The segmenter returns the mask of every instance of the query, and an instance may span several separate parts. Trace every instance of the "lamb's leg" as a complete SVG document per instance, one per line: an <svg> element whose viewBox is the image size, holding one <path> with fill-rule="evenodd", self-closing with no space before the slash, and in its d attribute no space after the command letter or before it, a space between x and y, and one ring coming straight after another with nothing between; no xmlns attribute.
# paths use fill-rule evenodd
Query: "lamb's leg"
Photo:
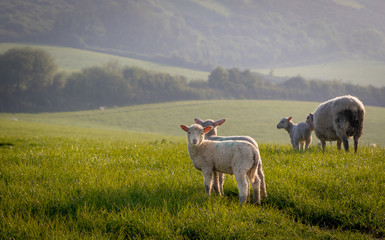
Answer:
<svg viewBox="0 0 385 240"><path fill-rule="evenodd" d="M221 195L220 188L220 180L219 180L221 173L218 172L214 172L213 175L213 188L216 193L220 193L218 194Z"/></svg>
<svg viewBox="0 0 385 240"><path fill-rule="evenodd" d="M219 193L223 196L224 196L224 192L223 188L225 175L224 173L216 173L218 174L218 178L219 182L218 180L219 186Z"/></svg>
<svg viewBox="0 0 385 240"><path fill-rule="evenodd" d="M300 151L305 151L305 142L300 142Z"/></svg>
<svg viewBox="0 0 385 240"><path fill-rule="evenodd" d="M262 163L260 163L258 167L258 176L261 182L260 185L260 191L262 192L262 196L263 198L267 198L266 186L265 185L265 179L262 167Z"/></svg>
<svg viewBox="0 0 385 240"><path fill-rule="evenodd" d="M247 177L245 173L239 173L235 175L235 176L239 191L239 195L240 199L239 201L241 205L245 203L247 200L247 195L248 197L247 191L247 187L248 185L247 180L248 182Z"/></svg>
<svg viewBox="0 0 385 240"><path fill-rule="evenodd" d="M307 138L306 141L305 149L308 150L309 149L309 145L310 145L312 141L311 136L309 137L311 138Z"/></svg>
<svg viewBox="0 0 385 240"><path fill-rule="evenodd" d="M206 191L206 192L209 196L211 195L211 191L213 182L213 172L208 170L202 170L202 173L204 177L204 184Z"/></svg>
<svg viewBox="0 0 385 240"><path fill-rule="evenodd" d="M295 150L299 150L299 142L297 141L293 141L293 149Z"/></svg>
<svg viewBox="0 0 385 240"><path fill-rule="evenodd" d="M261 185L261 181L257 174L256 176L255 174L253 181L252 179L253 195L254 193L253 202L256 204L260 204L261 202L260 195ZM263 193L266 194L266 193L267 192Z"/></svg>

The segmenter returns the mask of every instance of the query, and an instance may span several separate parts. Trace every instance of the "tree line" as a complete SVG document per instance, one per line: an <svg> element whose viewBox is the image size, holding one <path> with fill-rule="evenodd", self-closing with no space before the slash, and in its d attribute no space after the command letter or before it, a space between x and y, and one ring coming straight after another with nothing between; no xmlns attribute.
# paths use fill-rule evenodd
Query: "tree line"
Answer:
<svg viewBox="0 0 385 240"><path fill-rule="evenodd" d="M110 107L159 102L186 100L211 99L278 99L312 101L323 101L336 96L350 94L359 97L365 104L385 107L385 87L361 86L332 81L307 80L299 76L294 77L280 83L275 83L269 80L263 75L246 70L235 68L227 69L219 66L212 70L207 80L188 81L185 77L149 71L137 67L123 66L116 62L110 62L101 66L85 68L78 72L68 73L59 71L57 66L52 57L43 50L28 48L15 48L9 50L0 56L0 112L39 112L70 111L96 109L100 107Z"/></svg>

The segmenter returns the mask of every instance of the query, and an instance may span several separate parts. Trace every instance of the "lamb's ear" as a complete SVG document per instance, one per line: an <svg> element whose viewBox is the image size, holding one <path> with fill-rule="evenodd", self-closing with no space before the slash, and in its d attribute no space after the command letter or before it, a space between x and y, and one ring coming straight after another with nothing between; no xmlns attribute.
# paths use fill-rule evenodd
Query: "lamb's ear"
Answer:
<svg viewBox="0 0 385 240"><path fill-rule="evenodd" d="M202 125L203 123L203 121L198 118L194 118L195 123Z"/></svg>
<svg viewBox="0 0 385 240"><path fill-rule="evenodd" d="M210 131L213 127L211 126L206 127L204 129L204 133L206 133Z"/></svg>
<svg viewBox="0 0 385 240"><path fill-rule="evenodd" d="M221 125L227 120L225 119L221 119L214 122L214 127Z"/></svg>
<svg viewBox="0 0 385 240"><path fill-rule="evenodd" d="M180 125L181 129L185 131L186 132L188 132L188 127L185 125Z"/></svg>
<svg viewBox="0 0 385 240"><path fill-rule="evenodd" d="M291 121L292 119L292 117L290 117L289 116L288 121Z"/></svg>

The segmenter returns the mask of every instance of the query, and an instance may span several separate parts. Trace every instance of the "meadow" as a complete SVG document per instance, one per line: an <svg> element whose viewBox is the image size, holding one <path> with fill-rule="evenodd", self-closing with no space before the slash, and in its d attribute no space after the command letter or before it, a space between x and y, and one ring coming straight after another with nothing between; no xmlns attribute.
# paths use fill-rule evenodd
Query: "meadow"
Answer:
<svg viewBox="0 0 385 240"><path fill-rule="evenodd" d="M113 130L122 132L155 133L169 137L178 136L184 136L184 132L178 128L180 124L192 124L195 117L203 119L217 119L226 118L226 122L218 131L220 135L248 135L255 138L257 142L287 144L289 143L289 137L286 131L277 129L276 126L282 117L292 116L295 123L305 121L307 115L315 109L319 103L313 102L270 100L217 100L209 101L186 101L139 105L101 110L72 112L28 114L22 114L0 113L0 120L17 120L21 122L31 122L84 128ZM382 125L385 118L385 108L366 106L366 110L363 134L359 144L366 145L376 144L385 147L385 130ZM317 144L318 141L313 132L313 144Z"/></svg>
<svg viewBox="0 0 385 240"><path fill-rule="evenodd" d="M224 198L214 194L208 198L205 193L202 174L193 167L187 151L186 137L179 127L180 123L192 124L192 114L200 113L200 118L218 118L223 106L227 106L228 121L219 130L221 134L234 134L243 129L251 130L247 122L252 121L256 127L258 121L239 119L252 104L257 105L262 115L273 114L260 108L282 104L274 101L225 101L211 102L200 101L136 106L99 111L46 114L0 114L0 239L261 239L372 239L385 237L385 150L382 146L374 148L364 144L360 145L358 154L346 153L329 146L324 153L314 144L308 153L294 152L289 145L287 133L282 131L283 143L270 142L264 135L253 135L259 143L266 179L268 198L259 206L248 203L243 206L238 206L238 190L233 176L226 176ZM309 110L316 103L305 103L302 110L291 101L286 110L299 115ZM383 115L383 108L370 108L366 119L371 123L377 122L371 115ZM275 124L275 116L265 127ZM280 134L280 130L274 129L269 134ZM166 128L159 131L159 123ZM244 118L256 115L254 111ZM139 121L135 126L134 120Z"/></svg>

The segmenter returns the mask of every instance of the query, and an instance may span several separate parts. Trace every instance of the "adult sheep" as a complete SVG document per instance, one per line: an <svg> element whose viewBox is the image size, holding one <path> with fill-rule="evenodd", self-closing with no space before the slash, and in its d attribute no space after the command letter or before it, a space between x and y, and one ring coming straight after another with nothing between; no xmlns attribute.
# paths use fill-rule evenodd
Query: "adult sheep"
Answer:
<svg viewBox="0 0 385 240"><path fill-rule="evenodd" d="M309 114L306 121L307 121L312 129L314 129L316 136L320 139L323 151L325 149L326 141L337 141L337 148L340 149L343 142L346 153L349 151L349 147L348 138L353 137L354 139L354 147L355 153L357 153L358 141L362 134L365 110L363 103L357 98L353 96L347 95L334 98L319 105L314 112Z"/></svg>

